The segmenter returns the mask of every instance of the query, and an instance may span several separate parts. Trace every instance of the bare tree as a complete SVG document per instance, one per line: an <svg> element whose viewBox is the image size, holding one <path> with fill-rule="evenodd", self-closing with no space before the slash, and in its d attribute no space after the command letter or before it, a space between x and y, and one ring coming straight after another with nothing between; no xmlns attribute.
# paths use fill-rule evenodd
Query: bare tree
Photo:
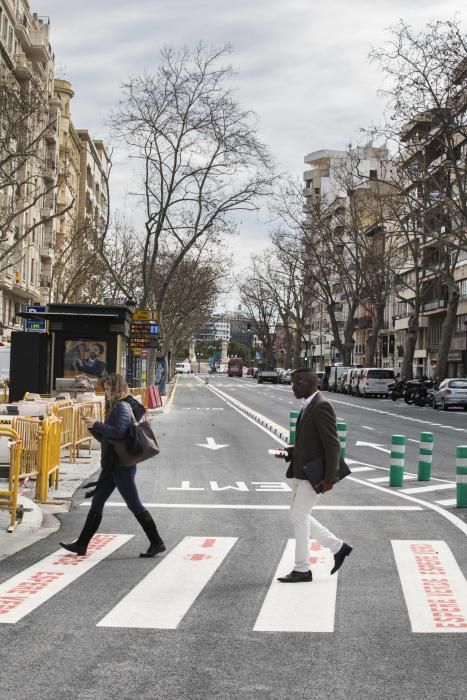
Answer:
<svg viewBox="0 0 467 700"><path fill-rule="evenodd" d="M279 311L277 305L277 300L271 292L271 286L265 282L265 267L262 258L258 256L253 256L251 267L246 274L240 286L240 297L248 317L252 319L252 329L262 345L264 357L268 365L274 365L274 350L276 334L276 328L279 318Z"/></svg>
<svg viewBox="0 0 467 700"><path fill-rule="evenodd" d="M421 237L428 266L437 268L437 282L441 295L446 291L446 307L442 295L436 301L444 302L440 308L445 308L436 371L437 376L446 376L448 355L456 325L459 291L455 271L460 252L467 250L467 177L466 162L467 118L465 84L467 73L467 38L459 20L428 23L422 32L416 33L404 21L391 30L390 40L381 48L373 50L371 57L378 63L388 79L389 87L382 92L388 97L388 122L383 132L391 143L396 158L408 166L408 178L413 197L419 199L417 235Z"/></svg>

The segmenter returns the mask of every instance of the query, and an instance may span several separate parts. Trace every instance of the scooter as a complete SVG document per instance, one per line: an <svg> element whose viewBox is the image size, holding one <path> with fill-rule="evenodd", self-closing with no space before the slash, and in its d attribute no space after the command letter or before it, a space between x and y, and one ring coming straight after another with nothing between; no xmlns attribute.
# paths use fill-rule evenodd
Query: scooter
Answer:
<svg viewBox="0 0 467 700"><path fill-rule="evenodd" d="M402 381L396 381L388 386L388 391L390 398L394 401L399 400L397 399L403 398L405 389L405 383Z"/></svg>

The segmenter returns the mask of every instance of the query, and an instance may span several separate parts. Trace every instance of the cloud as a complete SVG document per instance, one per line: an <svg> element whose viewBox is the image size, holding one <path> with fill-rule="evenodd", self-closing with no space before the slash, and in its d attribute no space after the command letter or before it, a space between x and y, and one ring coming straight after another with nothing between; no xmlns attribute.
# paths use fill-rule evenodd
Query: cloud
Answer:
<svg viewBox="0 0 467 700"><path fill-rule="evenodd" d="M76 127L88 129L97 136L107 137L106 120L120 98L121 84L128 76L155 69L163 45L192 45L200 41L217 46L229 43L234 47L232 62L238 70L234 83L241 105L258 113L260 136L276 156L280 168L298 174L304 169L303 158L309 152L323 148L344 148L360 129L381 120L384 102L376 95L382 79L375 65L369 65L367 58L370 47L381 45L387 37L385 30L402 18L419 29L431 18L451 19L460 8L459 0L382 0L305 0L186 0L80 0L80 4L54 0L31 0L32 11L51 16L51 39L57 63L66 67L66 76L74 87L73 116ZM267 244L265 214L261 219L253 215L244 219L241 233L233 245L237 266L244 266L248 251ZM114 206L123 203L130 175L133 187L135 176L128 162L114 167Z"/></svg>

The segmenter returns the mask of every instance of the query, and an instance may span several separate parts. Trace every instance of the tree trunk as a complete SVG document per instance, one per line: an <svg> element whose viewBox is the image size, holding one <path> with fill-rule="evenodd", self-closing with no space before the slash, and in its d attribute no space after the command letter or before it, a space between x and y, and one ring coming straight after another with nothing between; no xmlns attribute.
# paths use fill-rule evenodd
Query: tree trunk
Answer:
<svg viewBox="0 0 467 700"><path fill-rule="evenodd" d="M415 307L414 312L409 318L407 330L404 343L404 351L403 360L401 368L401 379L405 381L413 379L413 360L417 342L419 326L420 305L417 303Z"/></svg>
<svg viewBox="0 0 467 700"><path fill-rule="evenodd" d="M365 350L365 365L368 367L372 367L376 365L375 357L377 354L378 346L379 332L384 326L384 317L385 303L377 303L375 309L373 316L373 325L372 332L368 338ZM382 364L382 357L381 362Z"/></svg>
<svg viewBox="0 0 467 700"><path fill-rule="evenodd" d="M353 337L355 325L354 320L355 315L359 302L357 299L353 299L350 305L346 322L344 329L344 347L343 362L344 366L351 366L353 359Z"/></svg>
<svg viewBox="0 0 467 700"><path fill-rule="evenodd" d="M459 291L457 286L453 280L449 284L449 295L446 316L443 323L441 333L438 356L438 361L435 372L435 377L441 380L447 376L448 364L448 356L451 345L453 335L455 331L456 325L457 310L459 301Z"/></svg>

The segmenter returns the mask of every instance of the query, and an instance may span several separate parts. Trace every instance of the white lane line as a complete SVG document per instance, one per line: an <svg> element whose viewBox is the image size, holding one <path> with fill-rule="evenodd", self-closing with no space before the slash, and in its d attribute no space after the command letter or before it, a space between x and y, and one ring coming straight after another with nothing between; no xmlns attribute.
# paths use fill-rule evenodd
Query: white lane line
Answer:
<svg viewBox="0 0 467 700"><path fill-rule="evenodd" d="M383 492L387 494L391 494L395 496L418 504L423 507L434 511L450 522L467 536L467 523L466 523L454 514L433 503L426 501L401 493L401 490L395 491L389 487L385 487L375 484L370 483L366 480L359 479L355 477L350 476L346 477L346 481L352 481Z"/></svg>
<svg viewBox="0 0 467 700"><path fill-rule="evenodd" d="M310 563L313 577L313 581L291 585L282 583L276 580L278 576L282 576L289 573L294 567L294 556L295 540L289 540L264 601L254 627L252 631L310 632L323 633L330 633L334 631L335 610L338 574L331 576L330 571L333 565L333 558L329 550L322 549L317 542L311 541Z"/></svg>
<svg viewBox="0 0 467 700"><path fill-rule="evenodd" d="M89 546L87 556L79 557L62 549L46 557L0 585L0 623L16 623L103 560L133 537L133 535L99 534L94 536Z"/></svg>
<svg viewBox="0 0 467 700"><path fill-rule="evenodd" d="M374 432L375 428L369 426L363 425L360 427L367 429Z"/></svg>
<svg viewBox="0 0 467 700"><path fill-rule="evenodd" d="M393 550L412 629L416 633L467 633L467 583L448 545L444 541L414 540L397 540L392 542Z"/></svg>
<svg viewBox="0 0 467 700"><path fill-rule="evenodd" d="M420 440L408 438L408 441L415 443L420 443Z"/></svg>
<svg viewBox="0 0 467 700"><path fill-rule="evenodd" d="M463 428L457 428L443 424L431 422L424 419L420 419L408 416L404 416L384 410L372 408L359 404L357 405L335 399L330 397L331 402L337 404L351 407L353 409L358 408L365 411L376 413L401 419L405 421L409 421L431 426L444 428L449 430L460 431L467 433L467 429Z"/></svg>
<svg viewBox="0 0 467 700"><path fill-rule="evenodd" d="M400 489L400 493L412 494L415 493L423 493L441 490L457 488L455 483L451 483L449 484L440 484L425 486L406 489Z"/></svg>
<svg viewBox="0 0 467 700"><path fill-rule="evenodd" d="M235 537L207 537L186 537L136 586L98 623L99 627L141 628L158 629L176 629L178 625L223 561L237 540Z"/></svg>
<svg viewBox="0 0 467 700"><path fill-rule="evenodd" d="M371 478L367 480L371 482L374 483L389 483L389 476L384 477ZM413 480L417 478L417 476L415 475L404 474L404 480ZM354 471L356 470L351 470Z"/></svg>
<svg viewBox="0 0 467 700"><path fill-rule="evenodd" d="M212 504L190 503L144 503L145 508L205 509L258 510L289 510L290 505L265 505L235 504ZM419 511L424 510L418 506L382 506L376 505L372 506L368 505L316 505L312 510L333 511ZM125 502L107 502L105 507L126 507ZM81 503L79 506L85 508L90 507L90 503Z"/></svg>
<svg viewBox="0 0 467 700"><path fill-rule="evenodd" d="M448 499L436 500L435 503L436 503L443 506L455 506L457 502L457 499L455 498L453 499Z"/></svg>
<svg viewBox="0 0 467 700"><path fill-rule="evenodd" d="M362 466L358 467L352 467L352 470L351 468L352 473L369 471L373 471L376 469L373 467L365 466Z"/></svg>

